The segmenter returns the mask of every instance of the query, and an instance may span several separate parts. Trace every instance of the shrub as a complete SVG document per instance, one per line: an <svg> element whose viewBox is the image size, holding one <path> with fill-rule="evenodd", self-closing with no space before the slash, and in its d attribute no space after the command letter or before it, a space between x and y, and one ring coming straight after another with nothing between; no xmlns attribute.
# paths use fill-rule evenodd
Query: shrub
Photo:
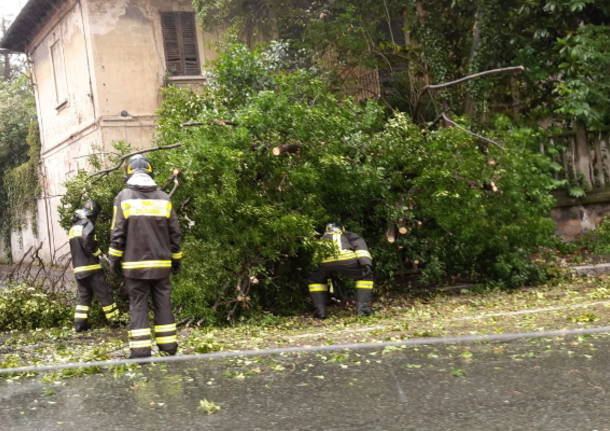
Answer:
<svg viewBox="0 0 610 431"><path fill-rule="evenodd" d="M4 331L15 330L30 330L40 328L50 328L59 326L70 325L72 321L74 310L67 295L47 292L43 288L30 286L23 284L15 284L0 290L0 330Z"/></svg>

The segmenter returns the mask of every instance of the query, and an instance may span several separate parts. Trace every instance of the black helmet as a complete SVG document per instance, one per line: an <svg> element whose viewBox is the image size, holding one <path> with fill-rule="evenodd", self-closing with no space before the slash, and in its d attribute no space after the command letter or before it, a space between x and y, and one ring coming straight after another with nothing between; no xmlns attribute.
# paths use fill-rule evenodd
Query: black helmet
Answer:
<svg viewBox="0 0 610 431"><path fill-rule="evenodd" d="M343 233L343 228L340 224L335 222L332 222L325 225L325 233L328 234L339 233Z"/></svg>
<svg viewBox="0 0 610 431"><path fill-rule="evenodd" d="M96 202L92 200L87 200L84 205L83 208L76 210L74 214L74 220L87 219L93 220L97 217L101 210L100 206Z"/></svg>
<svg viewBox="0 0 610 431"><path fill-rule="evenodd" d="M83 212L87 218L94 219L97 217L101 210L100 206L94 201L93 200L89 200L87 201L86 201L83 207Z"/></svg>
<svg viewBox="0 0 610 431"><path fill-rule="evenodd" d="M152 165L147 158L140 154L136 154L128 159L125 170L128 179L132 175L137 172L143 172L149 175L153 175L153 170Z"/></svg>

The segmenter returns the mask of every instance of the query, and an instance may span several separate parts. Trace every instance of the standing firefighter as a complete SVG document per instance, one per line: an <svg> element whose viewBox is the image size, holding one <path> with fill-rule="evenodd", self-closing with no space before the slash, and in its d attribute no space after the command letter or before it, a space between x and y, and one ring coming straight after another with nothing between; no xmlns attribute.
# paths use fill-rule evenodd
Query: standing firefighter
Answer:
<svg viewBox="0 0 610 431"><path fill-rule="evenodd" d="M124 275L130 304L129 343L132 359L151 356L151 331L148 318L148 297L152 296L154 315L154 334L156 343L160 351L173 356L177 350L176 324L171 310L169 274L171 270L174 274L179 271L182 254L180 250L181 234L177 218L168 195L159 188L151 176L153 172L151 163L141 155L135 155L128 160L126 168L127 177L126 186L115 199L109 254L114 271Z"/></svg>
<svg viewBox="0 0 610 431"><path fill-rule="evenodd" d="M84 207L75 212L74 223L68 233L74 274L77 282L78 294L78 301L74 316L74 325L76 332L89 330L88 317L93 296L94 294L102 306L106 318L114 328L118 325L119 310L113 300L111 289L106 283L99 259L101 253L94 232L94 222L101 209L94 201L90 200L85 203Z"/></svg>
<svg viewBox="0 0 610 431"><path fill-rule="evenodd" d="M343 275L356 281L356 310L358 315L369 315L373 312L370 305L372 298L372 291L374 283L372 268L372 258L369 252L365 241L355 233L347 232L337 223L328 223L321 240L332 241L335 250L334 254L323 259L320 265L310 276L308 284L309 292L315 309L314 316L323 320L326 316L326 305L328 293L328 287L327 280L334 275Z"/></svg>

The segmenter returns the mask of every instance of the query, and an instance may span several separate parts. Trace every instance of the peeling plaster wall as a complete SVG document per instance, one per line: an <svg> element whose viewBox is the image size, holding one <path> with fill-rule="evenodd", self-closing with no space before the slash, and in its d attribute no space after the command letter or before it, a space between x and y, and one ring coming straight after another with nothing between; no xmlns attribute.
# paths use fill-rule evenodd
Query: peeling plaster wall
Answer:
<svg viewBox="0 0 610 431"><path fill-rule="evenodd" d="M91 44L94 61L94 73L99 99L99 116L118 116L122 111L126 111L133 117L153 115L159 107L161 100L160 89L165 83L165 61L160 19L160 12L181 11L193 11L191 2L187 0L166 1L158 0L86 0L86 6L92 42ZM201 60L204 56L202 49L203 44L202 33L198 28L198 42Z"/></svg>
<svg viewBox="0 0 610 431"><path fill-rule="evenodd" d="M88 159L78 157L93 152L94 145L102 146L101 135L96 128L96 116L89 63L89 50L85 29L85 21L79 0L66 0L38 33L28 48L28 52L36 95L37 111L41 134L41 185L43 197L37 203L36 229L30 223L11 234L11 252L13 261L18 261L29 248L43 244L39 254L42 259L48 262L58 255L57 250L68 238L58 223L57 207L64 190L63 183L81 167L85 167ZM50 47L56 42L62 47L61 65L65 72L64 76L55 75ZM58 101L56 91L56 79L64 79L66 91L65 103Z"/></svg>
<svg viewBox="0 0 610 431"><path fill-rule="evenodd" d="M156 114L161 102L160 90L166 82L165 60L160 17L160 12L184 12L193 10L191 0L65 0L36 36L28 48L36 94L42 145L41 161L43 197L38 202L38 236L30 226L12 234L12 258L18 261L29 246L45 242L39 254L45 261L51 261L68 251L66 233L58 224L58 209L65 182L81 168L87 168L87 155L97 151L109 151L115 141L126 141L135 148L151 147L154 136ZM62 44L67 90L66 104L57 102L51 47L57 40ZM202 65L216 58L216 43L220 38L220 33L204 33L198 24L197 35L200 60Z"/></svg>
<svg viewBox="0 0 610 431"><path fill-rule="evenodd" d="M18 262L25 253L32 248L27 257L32 257L33 250L37 249L42 242L42 246L39 252L39 256L43 259L46 259L45 251L45 245L47 244L46 231L41 231L38 225L38 233L43 233L42 237L38 235L34 226L33 227L34 219L30 213L26 217L27 220L25 226L17 230L11 231L11 246L12 262ZM36 218L36 222L40 223L40 218Z"/></svg>
<svg viewBox="0 0 610 431"><path fill-rule="evenodd" d="M71 136L77 134L83 129L95 121L95 115L90 84L90 76L87 65L87 51L82 18L79 5L73 2L68 2L43 31L43 37L35 42L35 46L30 53L34 81L36 86L38 111L41 127L42 155L65 142ZM63 55L67 93L66 103L61 107L56 99L55 82L51 52L51 47L57 40L63 48Z"/></svg>
<svg viewBox="0 0 610 431"><path fill-rule="evenodd" d="M38 200L38 235L35 235L31 227L25 229L21 232L13 232L12 243L13 260L19 260L23 253L32 245L37 245L41 240L44 244L39 254L44 261L55 261L60 256L68 251L67 244L67 233L59 224L59 216L58 209L60 205L61 197L65 191L63 184L80 169L88 169L88 155L95 151L94 149L102 146L102 132L96 128L89 128L86 132L80 135L75 139L46 153L41 165L41 180L42 189L46 191L43 198ZM24 246L20 247L21 242Z"/></svg>

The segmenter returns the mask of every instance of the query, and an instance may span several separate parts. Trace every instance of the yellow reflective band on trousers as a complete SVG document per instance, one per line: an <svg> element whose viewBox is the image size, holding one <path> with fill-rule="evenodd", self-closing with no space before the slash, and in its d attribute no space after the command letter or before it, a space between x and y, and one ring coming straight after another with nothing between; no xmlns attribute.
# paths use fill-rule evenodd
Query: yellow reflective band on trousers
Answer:
<svg viewBox="0 0 610 431"><path fill-rule="evenodd" d="M165 344L176 343L177 341L177 336L175 335L171 335L173 336L157 337L155 338L155 342L158 344Z"/></svg>
<svg viewBox="0 0 610 431"><path fill-rule="evenodd" d="M358 280L356 283L356 288L365 289L373 289L374 283L373 281Z"/></svg>
<svg viewBox="0 0 610 431"><path fill-rule="evenodd" d="M76 237L80 237L82 236L83 226L81 225L76 225L72 227L71 227L68 234L68 238L71 239Z"/></svg>
<svg viewBox="0 0 610 431"><path fill-rule="evenodd" d="M170 324L162 325L155 325L154 327L155 333L164 332L176 331L176 324L174 323Z"/></svg>
<svg viewBox="0 0 610 431"><path fill-rule="evenodd" d="M129 348L133 349L140 348L148 348L152 346L152 344L151 340L130 340L129 343Z"/></svg>
<svg viewBox="0 0 610 431"><path fill-rule="evenodd" d="M76 319L86 319L88 318L88 314L87 313L83 313L75 312L74 317Z"/></svg>
<svg viewBox="0 0 610 431"><path fill-rule="evenodd" d="M113 248L109 248L108 253L109 255L117 257L122 257L124 253L124 251L118 250Z"/></svg>
<svg viewBox="0 0 610 431"><path fill-rule="evenodd" d="M95 257L99 256L100 254L101 256L102 251L99 249L97 249L92 255Z"/></svg>
<svg viewBox="0 0 610 431"><path fill-rule="evenodd" d="M75 309L79 311L89 311L90 309L90 307L85 305L76 305Z"/></svg>
<svg viewBox="0 0 610 431"><path fill-rule="evenodd" d="M159 199L129 199L121 202L121 207L123 211L123 214L126 219L132 216L153 216L169 218L171 215L172 205L170 201Z"/></svg>
<svg viewBox="0 0 610 431"><path fill-rule="evenodd" d="M119 314L119 310L117 309L113 310L115 311L107 312L106 311L105 316L107 319L111 319L118 316Z"/></svg>
<svg viewBox="0 0 610 431"><path fill-rule="evenodd" d="M183 257L183 253L182 252L178 252L176 253L172 253L172 259L177 260L181 259Z"/></svg>
<svg viewBox="0 0 610 431"><path fill-rule="evenodd" d="M101 264L93 264L95 265L91 265L85 266L75 267L73 270L74 273L78 273L82 272L95 270L102 269Z"/></svg>
<svg viewBox="0 0 610 431"><path fill-rule="evenodd" d="M105 314L105 317L110 320L111 319L118 316L119 315L119 311L116 305L116 303L113 303L107 306L103 306L102 308Z"/></svg>
<svg viewBox="0 0 610 431"><path fill-rule="evenodd" d="M134 269L157 268L171 268L171 260L148 260L150 261L145 261L123 262L121 263L123 269Z"/></svg>
<svg viewBox="0 0 610 431"><path fill-rule="evenodd" d="M128 336L130 337L149 336L151 335L151 331L150 328L142 328L144 329L139 329L129 330L128 332Z"/></svg>
<svg viewBox="0 0 610 431"><path fill-rule="evenodd" d="M107 306L103 306L102 308L104 312L108 312L114 310L112 309L116 308L116 303L113 303Z"/></svg>
<svg viewBox="0 0 610 431"><path fill-rule="evenodd" d="M314 283L308 285L309 291L309 292L328 291L328 287L326 284Z"/></svg>

